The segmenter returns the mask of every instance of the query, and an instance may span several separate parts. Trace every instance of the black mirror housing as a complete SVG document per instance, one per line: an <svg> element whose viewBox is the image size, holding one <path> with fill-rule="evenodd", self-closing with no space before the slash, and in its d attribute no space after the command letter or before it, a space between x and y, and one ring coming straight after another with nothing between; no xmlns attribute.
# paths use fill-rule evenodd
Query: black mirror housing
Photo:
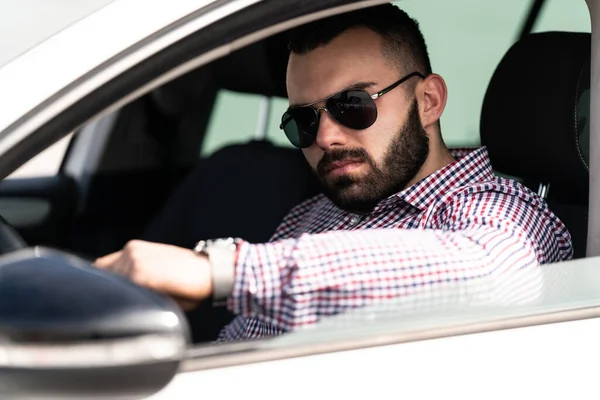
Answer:
<svg viewBox="0 0 600 400"><path fill-rule="evenodd" d="M168 384L176 373L191 337L185 316L171 299L136 285L128 280L106 271L98 269L85 260L61 251L38 247L24 249L0 257L0 398L78 398L143 398L155 393Z"/></svg>

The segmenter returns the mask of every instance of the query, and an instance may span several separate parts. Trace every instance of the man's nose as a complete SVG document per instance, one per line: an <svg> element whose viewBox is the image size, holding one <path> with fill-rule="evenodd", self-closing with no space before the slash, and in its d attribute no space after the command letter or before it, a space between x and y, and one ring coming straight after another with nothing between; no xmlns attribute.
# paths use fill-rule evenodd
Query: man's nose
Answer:
<svg viewBox="0 0 600 400"><path fill-rule="evenodd" d="M320 108L316 111L320 114L319 127L317 133L316 142L318 146L325 150L328 150L334 147L343 146L346 144L346 137L341 126L333 119L325 108Z"/></svg>

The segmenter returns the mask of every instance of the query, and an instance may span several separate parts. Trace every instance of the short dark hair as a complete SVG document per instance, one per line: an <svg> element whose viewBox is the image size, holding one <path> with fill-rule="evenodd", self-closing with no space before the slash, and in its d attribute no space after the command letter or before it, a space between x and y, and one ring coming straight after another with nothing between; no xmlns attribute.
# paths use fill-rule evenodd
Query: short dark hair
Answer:
<svg viewBox="0 0 600 400"><path fill-rule="evenodd" d="M365 27L381 35L384 40L383 55L393 60L400 68L404 67L409 72L416 70L426 75L432 72L426 44L417 22L405 12L391 3L387 3L336 15L315 21L297 28L291 32L288 48L292 53L305 54L319 47L327 44L342 33L351 28Z"/></svg>

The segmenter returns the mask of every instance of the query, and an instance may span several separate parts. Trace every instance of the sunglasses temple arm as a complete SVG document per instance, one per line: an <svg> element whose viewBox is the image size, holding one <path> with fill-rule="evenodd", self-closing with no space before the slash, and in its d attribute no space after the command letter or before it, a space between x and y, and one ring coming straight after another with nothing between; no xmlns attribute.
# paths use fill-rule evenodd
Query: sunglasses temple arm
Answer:
<svg viewBox="0 0 600 400"><path fill-rule="evenodd" d="M389 92L409 79L415 76L417 76L421 78L426 78L421 73L417 72L414 72L404 77L395 83L391 85L377 93L376 93L371 96L373 100L374 100Z"/></svg>

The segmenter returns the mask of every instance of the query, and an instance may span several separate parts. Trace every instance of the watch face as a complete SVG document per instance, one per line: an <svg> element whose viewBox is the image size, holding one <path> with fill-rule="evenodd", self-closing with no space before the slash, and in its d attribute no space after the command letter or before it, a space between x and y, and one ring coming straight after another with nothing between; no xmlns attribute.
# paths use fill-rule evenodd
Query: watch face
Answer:
<svg viewBox="0 0 600 400"><path fill-rule="evenodd" d="M216 239L212 240L212 244L223 245L229 245L234 244L234 239L232 238L218 238L220 239Z"/></svg>
<svg viewBox="0 0 600 400"><path fill-rule="evenodd" d="M210 247L212 245L224 248L231 248L232 251L235 251L236 247L236 243L234 239L232 238L223 238L219 239L216 239L212 241L209 245Z"/></svg>
<svg viewBox="0 0 600 400"><path fill-rule="evenodd" d="M231 238L219 238L215 239L203 240L199 241L194 248L194 252L199 253L205 253L208 248L213 246L217 247L226 248L231 247L232 252L233 250L234 252L237 246L235 239L230 237Z"/></svg>

